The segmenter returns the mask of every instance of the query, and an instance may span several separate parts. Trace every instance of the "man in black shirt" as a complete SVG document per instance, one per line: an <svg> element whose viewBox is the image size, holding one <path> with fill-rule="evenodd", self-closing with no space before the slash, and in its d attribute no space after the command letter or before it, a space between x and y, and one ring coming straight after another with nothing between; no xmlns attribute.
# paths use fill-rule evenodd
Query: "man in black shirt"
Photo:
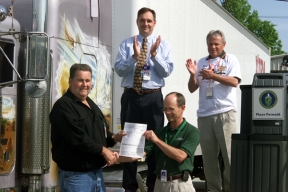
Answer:
<svg viewBox="0 0 288 192"><path fill-rule="evenodd" d="M102 173L102 168L106 163L108 167L115 164L119 156L117 152L113 152L106 147L113 147L117 141L121 141L123 135L126 135L121 131L114 135L106 129L108 125L102 112L98 107L88 96L91 89L92 73L90 66L83 64L74 64L70 69L69 88L65 94L55 103L49 117L51 125L52 157L58 166L58 175L61 192L83 192L106 191Z"/></svg>

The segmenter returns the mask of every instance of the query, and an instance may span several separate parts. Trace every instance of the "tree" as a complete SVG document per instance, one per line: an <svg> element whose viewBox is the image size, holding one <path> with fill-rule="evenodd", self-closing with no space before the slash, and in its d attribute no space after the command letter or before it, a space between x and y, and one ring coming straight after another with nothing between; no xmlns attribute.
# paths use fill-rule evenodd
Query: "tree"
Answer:
<svg viewBox="0 0 288 192"><path fill-rule="evenodd" d="M282 43L280 39L277 31L275 28L276 25L270 22L265 20L263 21L259 18L258 13L258 12L254 10L255 11L251 12L251 6L248 2L247 0L220 0L222 7L224 8L249 30L271 49L271 55L278 55L286 53L282 50Z"/></svg>
<svg viewBox="0 0 288 192"><path fill-rule="evenodd" d="M240 22L244 25L245 25L247 19L250 14L251 6L248 4L247 0L240 0L236 1L226 0L221 0L222 7L223 7L231 14Z"/></svg>

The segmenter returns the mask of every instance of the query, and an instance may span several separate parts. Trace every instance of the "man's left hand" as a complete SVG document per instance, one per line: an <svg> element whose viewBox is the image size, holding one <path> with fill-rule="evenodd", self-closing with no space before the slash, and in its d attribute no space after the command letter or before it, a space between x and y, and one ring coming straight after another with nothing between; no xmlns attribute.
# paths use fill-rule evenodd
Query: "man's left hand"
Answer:
<svg viewBox="0 0 288 192"><path fill-rule="evenodd" d="M200 72L200 76L204 77L202 78L205 79L213 79L213 75L215 75L213 70L211 64L209 64L209 68L207 69L202 69Z"/></svg>
<svg viewBox="0 0 288 192"><path fill-rule="evenodd" d="M150 51L151 57L155 57L157 54L157 52L156 51L159 46L161 42L161 38L159 35L156 41L151 47Z"/></svg>
<svg viewBox="0 0 288 192"><path fill-rule="evenodd" d="M152 130L149 130L147 131L143 134L146 139L149 140L151 140L154 144L158 139L158 138Z"/></svg>

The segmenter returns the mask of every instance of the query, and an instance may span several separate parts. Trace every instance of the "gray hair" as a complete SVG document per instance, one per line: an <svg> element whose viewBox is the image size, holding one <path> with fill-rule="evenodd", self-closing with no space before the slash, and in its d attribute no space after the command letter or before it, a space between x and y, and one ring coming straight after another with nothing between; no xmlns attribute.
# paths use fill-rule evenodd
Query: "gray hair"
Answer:
<svg viewBox="0 0 288 192"><path fill-rule="evenodd" d="M215 37L219 35L222 37L222 42L225 43L226 43L226 39L224 33L222 31L218 30L211 30L207 35L206 39L206 43L208 43L208 38L211 36Z"/></svg>

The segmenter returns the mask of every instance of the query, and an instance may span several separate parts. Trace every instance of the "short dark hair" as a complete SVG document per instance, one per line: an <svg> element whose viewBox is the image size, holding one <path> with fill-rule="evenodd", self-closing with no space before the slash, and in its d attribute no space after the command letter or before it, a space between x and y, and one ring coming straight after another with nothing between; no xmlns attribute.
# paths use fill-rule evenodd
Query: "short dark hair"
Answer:
<svg viewBox="0 0 288 192"><path fill-rule="evenodd" d="M92 76L92 70L90 66L86 64L82 64L77 63L73 64L70 68L70 77L68 78L72 79L74 78L77 70L84 71L89 71L91 74Z"/></svg>
<svg viewBox="0 0 288 192"><path fill-rule="evenodd" d="M147 12L151 12L153 16L154 20L156 20L156 12L153 10L149 8L145 7L141 8L138 12L137 17L137 21L139 19L140 15L141 15Z"/></svg>
<svg viewBox="0 0 288 192"><path fill-rule="evenodd" d="M170 95L176 95L177 99L177 103L178 107L180 107L184 105L185 105L185 99L184 95L178 92L172 92L168 94L165 96L165 98Z"/></svg>
<svg viewBox="0 0 288 192"><path fill-rule="evenodd" d="M225 43L226 43L226 39L224 33L220 30L212 30L207 34L206 39L207 44L208 42L208 38L211 36L216 37L214 36L220 35L222 38L222 42Z"/></svg>

